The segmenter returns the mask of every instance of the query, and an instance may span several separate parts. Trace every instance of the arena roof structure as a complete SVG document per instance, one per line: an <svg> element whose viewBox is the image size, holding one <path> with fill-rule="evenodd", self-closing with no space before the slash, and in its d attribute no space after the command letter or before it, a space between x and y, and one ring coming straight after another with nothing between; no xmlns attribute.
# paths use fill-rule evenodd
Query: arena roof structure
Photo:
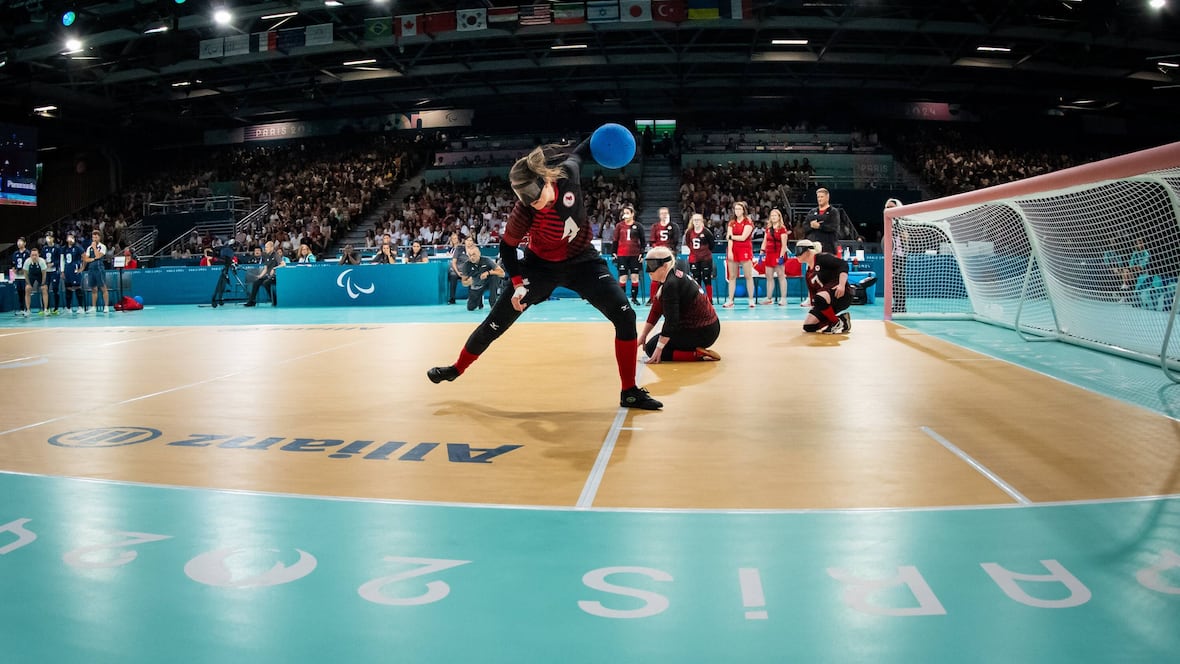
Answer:
<svg viewBox="0 0 1180 664"><path fill-rule="evenodd" d="M659 116L692 111L729 112L845 103L862 107L895 102L935 101L968 106L1016 104L1053 112L1108 112L1162 116L1173 113L1180 96L1180 0L1154 8L1149 0L903 0L598 0L530 5L419 0L303 0L223 3L232 16L223 26L212 17L213 3L177 0L0 0L0 113L11 120L34 112L93 127L225 128L283 120L468 107L509 118L555 118L564 114ZM60 18L69 10L76 17L68 28Z"/></svg>

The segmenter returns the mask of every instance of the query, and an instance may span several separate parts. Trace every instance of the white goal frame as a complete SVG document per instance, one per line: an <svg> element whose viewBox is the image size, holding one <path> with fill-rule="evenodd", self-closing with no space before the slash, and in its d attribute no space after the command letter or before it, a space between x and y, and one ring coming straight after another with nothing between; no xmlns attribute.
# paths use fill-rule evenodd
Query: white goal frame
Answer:
<svg viewBox="0 0 1180 664"><path fill-rule="evenodd" d="M1180 335L1173 335L1180 302L1180 142L1015 182L884 210L885 246L884 302L886 319L957 317L1008 327L1028 341L1057 340L1158 365L1171 380L1180 384ZM1149 281L1132 284L1110 265L1111 255L1126 256L1135 246L1152 256L1151 268L1143 268Z"/></svg>

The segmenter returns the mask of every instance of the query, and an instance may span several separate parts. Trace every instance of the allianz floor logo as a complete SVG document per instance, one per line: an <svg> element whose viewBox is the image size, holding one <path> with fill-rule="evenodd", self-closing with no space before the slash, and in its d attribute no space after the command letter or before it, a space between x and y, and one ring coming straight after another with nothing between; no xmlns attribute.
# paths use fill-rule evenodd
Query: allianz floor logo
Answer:
<svg viewBox="0 0 1180 664"><path fill-rule="evenodd" d="M375 292L375 284L371 283L366 287L363 287L354 283L350 274L354 271L352 267L341 272L338 277L336 282L339 287L344 288L347 294L350 299L356 299L362 294L368 295Z"/></svg>
<svg viewBox="0 0 1180 664"><path fill-rule="evenodd" d="M469 443L460 443L354 440L301 437L192 433L177 437L166 436L158 429L135 426L115 426L70 431L51 436L47 442L58 447L85 449L114 448L148 443L165 448L211 448L276 452L280 453L323 454L332 459L349 459L354 457L370 461L390 461L419 462L442 457L445 449L446 461L452 463L474 463L489 464L496 458L524 446L515 444L477 446Z"/></svg>

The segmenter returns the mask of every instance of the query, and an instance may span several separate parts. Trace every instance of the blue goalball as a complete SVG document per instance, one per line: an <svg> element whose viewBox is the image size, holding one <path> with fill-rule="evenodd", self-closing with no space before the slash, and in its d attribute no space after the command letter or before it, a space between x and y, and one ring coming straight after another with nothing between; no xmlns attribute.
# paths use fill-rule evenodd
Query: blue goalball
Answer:
<svg viewBox="0 0 1180 664"><path fill-rule="evenodd" d="M137 295L133 298L138 304L143 305L143 297L139 295Z"/></svg>
<svg viewBox="0 0 1180 664"><path fill-rule="evenodd" d="M590 139L590 147L594 160L599 164L607 168L614 169L621 168L629 164L635 155L636 143L633 134L623 126L613 123L607 123L595 130Z"/></svg>

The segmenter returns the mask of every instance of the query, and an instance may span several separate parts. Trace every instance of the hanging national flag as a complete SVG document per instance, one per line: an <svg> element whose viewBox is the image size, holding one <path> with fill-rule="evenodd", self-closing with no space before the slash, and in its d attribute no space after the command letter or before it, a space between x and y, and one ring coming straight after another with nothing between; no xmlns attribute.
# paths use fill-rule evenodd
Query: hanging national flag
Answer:
<svg viewBox="0 0 1180 664"><path fill-rule="evenodd" d="M519 24L523 26L544 25L550 24L552 20L551 10L549 4L535 4L531 5L523 5L519 6Z"/></svg>
<svg viewBox="0 0 1180 664"><path fill-rule="evenodd" d="M623 22L648 21L652 21L651 0L622 0L620 3L620 17Z"/></svg>
<svg viewBox="0 0 1180 664"><path fill-rule="evenodd" d="M250 51L250 36L247 34L238 34L225 37L224 54L225 57L248 54Z"/></svg>
<svg viewBox="0 0 1180 664"><path fill-rule="evenodd" d="M219 37L213 39L201 40L199 44L199 59L221 58L224 53L224 37Z"/></svg>
<svg viewBox="0 0 1180 664"><path fill-rule="evenodd" d="M287 53L296 48L305 46L306 42L306 33L304 28L280 30L277 39L277 50Z"/></svg>
<svg viewBox="0 0 1180 664"><path fill-rule="evenodd" d="M324 45L332 44L334 39L333 24L329 23L317 24L306 27L306 46Z"/></svg>
<svg viewBox="0 0 1180 664"><path fill-rule="evenodd" d="M488 20L486 9L481 8L479 9L473 9L459 10L456 12L457 22L457 29L460 31L466 31L483 30L487 28Z"/></svg>
<svg viewBox="0 0 1180 664"><path fill-rule="evenodd" d="M421 27L421 32L431 35L454 31L457 29L457 19L455 11L447 11L443 12L434 12L423 15Z"/></svg>
<svg viewBox="0 0 1180 664"><path fill-rule="evenodd" d="M686 6L684 0L653 0L652 5L652 12L654 20L658 21L678 23L684 22L687 18Z"/></svg>
<svg viewBox="0 0 1180 664"><path fill-rule="evenodd" d="M752 18L752 0L719 0L719 12L721 17L736 20L740 20Z"/></svg>
<svg viewBox="0 0 1180 664"><path fill-rule="evenodd" d="M572 3L558 3L553 6L554 23L564 25L586 23L585 4L581 2L574 2Z"/></svg>
<svg viewBox="0 0 1180 664"><path fill-rule="evenodd" d="M491 27L499 28L510 27L516 24L518 20L518 10L515 5L510 7L494 7L487 10L487 18L488 22Z"/></svg>
<svg viewBox="0 0 1180 664"><path fill-rule="evenodd" d="M383 39L393 36L393 17L381 17L365 19L365 41L371 41Z"/></svg>
<svg viewBox="0 0 1180 664"><path fill-rule="evenodd" d="M592 0L587 2L586 9L587 20L591 23L604 22L616 22L620 20L620 13L618 0Z"/></svg>
<svg viewBox="0 0 1180 664"><path fill-rule="evenodd" d="M419 25L420 14L402 15L397 17L398 20L396 34L402 37L409 37L419 35L418 23Z"/></svg>
<svg viewBox="0 0 1180 664"><path fill-rule="evenodd" d="M688 0L687 18L690 20L711 20L720 18L720 13L718 5L718 0ZM720 0L723 2L728 2L728 0Z"/></svg>
<svg viewBox="0 0 1180 664"><path fill-rule="evenodd" d="M260 52L273 51L277 49L277 32L271 31L269 32L253 33L251 40L251 46L252 50Z"/></svg>

